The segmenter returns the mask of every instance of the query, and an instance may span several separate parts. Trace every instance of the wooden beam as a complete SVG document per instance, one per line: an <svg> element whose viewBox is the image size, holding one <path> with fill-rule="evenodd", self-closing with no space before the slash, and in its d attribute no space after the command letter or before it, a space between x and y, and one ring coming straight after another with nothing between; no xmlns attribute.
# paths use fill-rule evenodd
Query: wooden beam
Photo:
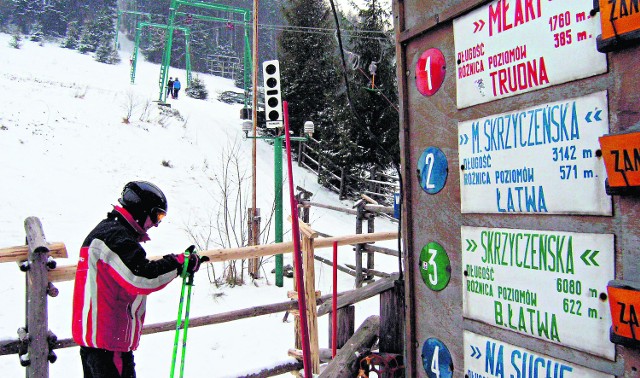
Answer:
<svg viewBox="0 0 640 378"><path fill-rule="evenodd" d="M200 256L208 256L211 262L216 262L273 255L283 253L291 253L293 249L293 242L284 242L282 243L234 248L209 250L199 252ZM397 239L397 231L390 232L381 232L369 234L357 234L314 239L314 248L329 248L333 246L333 242L337 242L340 245L347 245L372 242L377 241ZM71 280L75 278L76 265L59 267L49 272L49 281L56 282ZM160 259L162 256L156 256L149 259Z"/></svg>
<svg viewBox="0 0 640 378"><path fill-rule="evenodd" d="M25 246L19 246L3 248L0 248L0 263L13 262L19 262L27 260L27 256L29 248L26 244ZM60 242L50 243L46 245L49 250L49 255L55 258L67 258L67 252L65 244Z"/></svg>
<svg viewBox="0 0 640 378"><path fill-rule="evenodd" d="M304 293L306 300L306 310L309 338L311 365L312 372L318 375L320 368L319 344L318 329L318 322L315 289L315 285L314 250L314 240L305 235L302 239Z"/></svg>
<svg viewBox="0 0 640 378"><path fill-rule="evenodd" d="M189 327L197 327L228 322L287 311L291 311L298 308L298 304L297 300L288 300L288 301L272 304L263 305L216 314L192 318L190 318ZM150 334L168 331L175 331L176 324L175 320L167 322L146 325L143 329L143 334ZM20 341L15 339L0 340L0 355L17 354ZM64 348L78 346L71 338L67 339L59 339L55 344L54 349ZM317 298L316 304L321 305L331 300L331 294ZM339 292L339 296L344 294Z"/></svg>
<svg viewBox="0 0 640 378"><path fill-rule="evenodd" d="M368 244L364 246L364 249L371 252L381 253L383 254L397 257L398 255L398 251L393 249L382 247L377 246L369 244Z"/></svg>
<svg viewBox="0 0 640 378"><path fill-rule="evenodd" d="M354 277L356 276L355 271L348 268L341 266L343 265L337 264L337 269ZM333 262L320 256L315 255L317 256L314 256L315 259L330 266L333 266Z"/></svg>
<svg viewBox="0 0 640 378"><path fill-rule="evenodd" d="M359 350L372 348L378 336L380 329L380 321L379 317L374 315L367 318L345 345L337 354L335 358L325 369L319 376L319 378L347 378L354 377L358 370L358 359L360 355Z"/></svg>
<svg viewBox="0 0 640 378"><path fill-rule="evenodd" d="M309 226L308 224L301 220L299 220L299 228L304 237L308 237L309 238L314 239L318 237L318 233ZM290 215L288 216L288 220L291 224L292 220L292 219Z"/></svg>
<svg viewBox="0 0 640 378"><path fill-rule="evenodd" d="M298 299L298 295L297 291L289 291L287 292L287 296L289 299L293 299L297 300ZM321 291L316 290L315 292L316 298L321 296Z"/></svg>
<svg viewBox="0 0 640 378"><path fill-rule="evenodd" d="M303 363L300 361L291 361L282 363L275 366L262 369L258 372L245 375L238 376L238 378L259 378L270 377L295 371L303 369Z"/></svg>
<svg viewBox="0 0 640 378"><path fill-rule="evenodd" d="M354 333L355 329L355 305L350 305L345 307L337 309L337 349L341 349L348 341ZM332 325L330 320L329 323L328 331L329 337L329 346L333 345L332 344Z"/></svg>
<svg viewBox="0 0 640 378"><path fill-rule="evenodd" d="M393 288L398 275L396 274L389 278L381 279L371 284L367 285L362 288L349 291L338 297L337 307L340 308L359 302L379 294ZM326 302L318 308L318 316L322 316L325 315L331 311L331 302Z"/></svg>
<svg viewBox="0 0 640 378"><path fill-rule="evenodd" d="M385 278L391 277L390 273L383 272L376 270L365 268L363 268L363 273L366 273L367 275L371 275L380 277ZM351 264L345 264L348 268L355 269L355 266Z"/></svg>
<svg viewBox="0 0 640 378"><path fill-rule="evenodd" d="M330 348L321 348L319 349L320 361L323 362L328 362L332 360L332 352ZM288 356L292 357L301 362L302 362L303 357L302 352L302 350L293 348L288 350Z"/></svg>

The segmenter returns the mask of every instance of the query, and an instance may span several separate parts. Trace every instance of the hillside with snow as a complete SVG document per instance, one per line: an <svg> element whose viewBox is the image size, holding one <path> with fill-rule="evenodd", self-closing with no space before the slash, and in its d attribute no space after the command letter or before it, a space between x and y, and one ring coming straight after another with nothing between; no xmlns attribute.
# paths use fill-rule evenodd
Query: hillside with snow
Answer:
<svg viewBox="0 0 640 378"><path fill-rule="evenodd" d="M237 150L240 164L250 186L252 141L243 138L239 116L241 105L230 105L217 101L218 94L228 90L239 91L231 80L200 74L209 92L209 100L197 100L187 97L182 89L179 100L169 100L171 109L157 107L159 66L139 59L135 85L130 84L128 43L122 38L121 64L109 65L96 62L92 56L61 48L52 42L42 45L25 40L19 50L9 46L10 35L0 34L0 79L4 86L0 94L0 199L0 248L23 245L25 240L24 219L29 216L39 216L48 242L65 242L70 258L58 260L58 266L75 264L82 241L88 233L107 213L116 202L125 183L137 179L151 181L163 189L169 201L168 214L160 226L150 231L151 240L144 245L149 256L178 253L194 242L190 235L211 228L220 209L220 182L225 153ZM282 313L190 330L185 377L234 377L288 360L287 350L294 346L293 321L285 322ZM205 268L196 275L191 311L193 317L284 301L293 286L292 279L285 278L285 287L279 288L274 285L273 259L268 259L261 279L233 288L211 284ZM16 329L24 325L24 275L14 263L0 264L0 339L16 339ZM138 378L169 376L174 332L143 336L135 356ZM258 205L265 215L273 205L273 149L268 143L258 140L257 183ZM72 282L56 283L61 295L49 299L49 328L60 338L70 338ZM165 289L149 296L146 324L175 321L181 284L176 280ZM316 230L333 235L355 234L355 216L327 210L311 209L311 224ZM294 166L294 183L314 193L313 201L351 208L352 202L338 200L336 195L319 186L314 175ZM57 349L58 361L50 366L50 377L82 378L79 348ZM19 377L25 375L16 355L0 357L2 377ZM324 295L331 292L331 268L316 262L316 286ZM378 313L378 299L374 298L357 305L356 325L369 315ZM395 258L378 254L375 269L394 273L398 265ZM319 320L320 347L328 347L327 316ZM338 291L354 288L354 277L339 272ZM355 262L351 247L340 248L340 264ZM376 223L376 231L396 230L396 225L380 218ZM171 69L169 75L187 82L184 70ZM284 189L285 217L289 214L287 185ZM218 248L215 231L208 245L209 249ZM289 225L285 220L285 240L290 240ZM319 250L318 254L330 258L330 250ZM285 264L292 264L291 254L285 254ZM395 249L396 242L379 243ZM130 111L129 123L122 122Z"/></svg>

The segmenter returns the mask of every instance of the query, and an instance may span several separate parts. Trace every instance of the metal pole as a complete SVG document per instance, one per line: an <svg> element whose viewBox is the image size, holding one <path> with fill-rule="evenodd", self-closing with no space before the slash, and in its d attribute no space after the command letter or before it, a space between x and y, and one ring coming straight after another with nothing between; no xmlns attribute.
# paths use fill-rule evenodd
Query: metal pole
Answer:
<svg viewBox="0 0 640 378"><path fill-rule="evenodd" d="M177 0L171 0L170 11L168 25L168 27L166 30L167 35L165 41L164 52L159 81L159 101L164 102L166 98L166 86L171 57L172 42L174 29L174 25L177 8L178 7Z"/></svg>
<svg viewBox="0 0 640 378"><path fill-rule="evenodd" d="M278 135L274 139L274 178L275 200L275 242L280 244L283 240L283 206L282 175L282 146L283 136ZM283 287L283 254L278 254L275 256L276 272L275 282L277 287Z"/></svg>
<svg viewBox="0 0 640 378"><path fill-rule="evenodd" d="M137 60L140 42L141 32L142 25L139 22L136 27L135 43L134 45L133 58L130 69L130 81L133 85L135 81L136 71Z"/></svg>
<svg viewBox="0 0 640 378"><path fill-rule="evenodd" d="M186 79L187 86L191 86L192 76L191 66L190 45L190 29L186 29L185 31L184 29L185 39L185 55L186 77L187 81Z"/></svg>
<svg viewBox="0 0 640 378"><path fill-rule="evenodd" d="M258 0L253 0L253 42L252 49L253 53L252 78L253 93L252 98L252 109L253 131L252 162L252 187L253 191L252 196L252 207L254 210L254 216L255 218L257 205L256 191L257 185L257 140L255 139L257 135L257 90L258 66L257 62L258 52ZM254 240L252 242L253 246L257 244L256 241L258 238L258 232L255 221L252 222L252 227Z"/></svg>

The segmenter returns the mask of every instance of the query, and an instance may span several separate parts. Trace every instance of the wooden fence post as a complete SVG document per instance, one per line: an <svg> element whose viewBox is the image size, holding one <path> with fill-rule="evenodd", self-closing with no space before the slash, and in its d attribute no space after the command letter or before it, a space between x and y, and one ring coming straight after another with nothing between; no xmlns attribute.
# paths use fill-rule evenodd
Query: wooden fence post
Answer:
<svg viewBox="0 0 640 378"><path fill-rule="evenodd" d="M396 280L393 288L380 294L380 333L379 348L381 353L386 353L403 354L404 342L404 331L403 327L404 309L404 286L402 281Z"/></svg>
<svg viewBox="0 0 640 378"><path fill-rule="evenodd" d="M355 247L356 271L356 275L355 284L356 288L362 287L363 280L362 263L362 252L364 248L364 244L357 244ZM363 221L365 213L365 201L361 200L355 205L357 206L356 225L356 234L362 234Z"/></svg>
<svg viewBox="0 0 640 378"><path fill-rule="evenodd" d="M301 166L304 158L303 159L303 154L306 146L304 142L299 142L298 147L298 166Z"/></svg>
<svg viewBox="0 0 640 378"><path fill-rule="evenodd" d="M367 251L367 266L368 272L366 279L369 280L373 280L373 275L371 271L375 270L375 255L373 251ZM375 233L375 214L370 212L369 212L366 214L367 218L368 233Z"/></svg>
<svg viewBox="0 0 640 378"><path fill-rule="evenodd" d="M346 180L346 175L344 167L340 167L341 173L340 179L339 194L339 199L341 200L345 198L346 198L347 185Z"/></svg>
<svg viewBox="0 0 640 378"><path fill-rule="evenodd" d="M26 237L29 248L26 270L26 330L28 337L27 358L30 362L26 369L26 378L45 378L49 376L49 366L48 318L47 295L48 282L47 263L49 251L40 220L35 217L30 217L25 220Z"/></svg>
<svg viewBox="0 0 640 378"><path fill-rule="evenodd" d="M256 209L255 216L252 208L248 208L248 240L251 245L260 245L260 240L259 236L260 232L260 220L261 220L259 207ZM249 274L252 278L256 279L260 278L260 257L255 257L248 260L248 270ZM253 227L254 221L256 224L255 228L258 232L257 235L253 235Z"/></svg>
<svg viewBox="0 0 640 378"><path fill-rule="evenodd" d="M321 182L322 162L323 155L322 152L322 142L321 139L318 143L318 147L317 168L317 177L318 175L317 182L319 183Z"/></svg>
<svg viewBox="0 0 640 378"><path fill-rule="evenodd" d="M354 333L355 329L355 305L350 305L345 307L337 309L337 347L338 349L342 348L349 339ZM330 320L329 322L329 349L332 345L332 325Z"/></svg>

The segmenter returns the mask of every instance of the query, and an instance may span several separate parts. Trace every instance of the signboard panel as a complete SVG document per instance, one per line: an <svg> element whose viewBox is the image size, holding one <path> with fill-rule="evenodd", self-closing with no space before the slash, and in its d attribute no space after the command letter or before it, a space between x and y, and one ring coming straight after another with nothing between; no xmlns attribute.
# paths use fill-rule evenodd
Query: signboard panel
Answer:
<svg viewBox="0 0 640 378"><path fill-rule="evenodd" d="M605 39L613 38L631 32L636 31L640 29L640 15L638 1L634 0L620 0L616 1L604 0L599 0L600 11L602 15L602 38Z"/></svg>
<svg viewBox="0 0 640 378"><path fill-rule="evenodd" d="M530 108L459 123L459 145L461 213L520 213L612 215L611 199L605 192L605 169L598 155L599 147L598 138L608 132L607 92L603 91L579 98L544 104Z"/></svg>
<svg viewBox="0 0 640 378"><path fill-rule="evenodd" d="M599 16L589 16L594 4L590 1L578 0L548 1L513 0L497 0L453 21L456 59L457 107L462 108L603 73L607 70L606 56L596 50L596 37L601 31Z"/></svg>
<svg viewBox="0 0 640 378"><path fill-rule="evenodd" d="M611 319L606 298L607 284L614 276L614 235L494 228L461 227L463 276L465 282L463 286L463 316L506 329L587 352L613 360L615 356L614 344L609 342L609 330Z"/></svg>
<svg viewBox="0 0 640 378"><path fill-rule="evenodd" d="M637 331L640 326L639 316L640 310L640 287L636 282L617 280L612 280L608 286L609 304L612 317L612 327L610 337L612 342L637 348L640 344L640 336Z"/></svg>
<svg viewBox="0 0 640 378"><path fill-rule="evenodd" d="M560 378L614 378L614 376L551 357L468 331L464 331L463 335L465 352L464 357L464 371L465 377L474 378L478 377L487 378L510 377L545 378L553 377Z"/></svg>
<svg viewBox="0 0 640 378"><path fill-rule="evenodd" d="M640 186L640 132L615 135L608 135L599 138L607 174L608 178L608 184L612 187L636 187Z"/></svg>

